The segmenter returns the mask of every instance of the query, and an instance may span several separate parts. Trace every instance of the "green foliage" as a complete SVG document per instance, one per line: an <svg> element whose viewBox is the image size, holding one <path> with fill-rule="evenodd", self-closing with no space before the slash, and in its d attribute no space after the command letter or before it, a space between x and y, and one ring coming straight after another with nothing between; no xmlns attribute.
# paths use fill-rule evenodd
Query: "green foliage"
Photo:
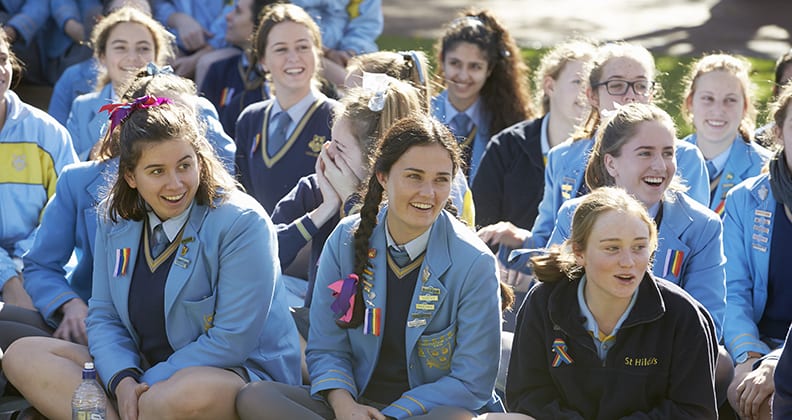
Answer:
<svg viewBox="0 0 792 420"><path fill-rule="evenodd" d="M684 80L690 64L696 57L655 56L656 64L660 73L658 80L662 87L662 98L658 104L668 112L674 119L677 125L680 138L689 134L693 131L691 126L686 122L681 113L681 107L683 102ZM774 61L761 58L745 57L751 62L753 70L752 79L755 86L754 100L759 113L757 120L757 126L763 125L766 120L766 112L771 93L774 76ZM432 68L436 67L433 47L434 41L429 39L421 38L412 38L384 35L378 39L378 44L382 50L406 50L413 49L425 51L432 61ZM523 48L521 53L530 70L536 69L545 50L527 49Z"/></svg>

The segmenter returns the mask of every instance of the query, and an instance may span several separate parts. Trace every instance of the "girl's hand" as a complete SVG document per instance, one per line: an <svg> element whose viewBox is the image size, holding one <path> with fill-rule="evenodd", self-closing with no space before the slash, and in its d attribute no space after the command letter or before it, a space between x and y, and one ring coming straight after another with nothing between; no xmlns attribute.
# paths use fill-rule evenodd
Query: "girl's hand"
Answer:
<svg viewBox="0 0 792 420"><path fill-rule="evenodd" d="M531 232L524 229L519 228L511 223L502 221L495 224L483 227L478 232L478 237L490 246L499 245L505 245L511 248L521 248Z"/></svg>
<svg viewBox="0 0 792 420"><path fill-rule="evenodd" d="M337 420L387 420L385 416L378 410L372 407L360 404L356 402L349 392L343 389L333 389L328 392L327 399L333 409Z"/></svg>
<svg viewBox="0 0 792 420"><path fill-rule="evenodd" d="M118 403L119 416L120 416L122 420L137 420L139 414L138 405L140 396L149 389L148 384L136 382L132 377L126 377L116 386L116 395Z"/></svg>
<svg viewBox="0 0 792 420"><path fill-rule="evenodd" d="M326 151L325 146L317 159L315 166L315 170L317 181L323 201L317 208L307 214L310 219L317 228L321 228L327 221L339 212L342 203L338 193L334 188L325 175L326 167L327 162L332 162Z"/></svg>
<svg viewBox="0 0 792 420"><path fill-rule="evenodd" d="M351 195L357 191L361 180L342 156L336 155L336 159L332 159L326 154L325 163L325 175L334 188L337 192L342 202L345 202Z"/></svg>

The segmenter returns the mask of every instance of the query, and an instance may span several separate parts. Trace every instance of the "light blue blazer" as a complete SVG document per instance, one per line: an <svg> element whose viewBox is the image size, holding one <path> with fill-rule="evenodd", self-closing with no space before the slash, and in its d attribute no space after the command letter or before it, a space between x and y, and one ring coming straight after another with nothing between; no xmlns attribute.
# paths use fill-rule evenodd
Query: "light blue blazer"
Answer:
<svg viewBox="0 0 792 420"><path fill-rule="evenodd" d="M767 162L771 156L771 152L758 144L754 142L747 143L739 134L732 147L714 193L710 208L721 216L723 216L726 196L729 190L747 178L759 175ZM685 141L695 145L697 138L695 133L685 138Z"/></svg>
<svg viewBox="0 0 792 420"><path fill-rule="evenodd" d="M724 227L724 244L727 261L726 267L727 279L727 309L724 330L725 345L730 354L735 358L745 352L752 351L764 354L771 352L769 346L759 339L758 323L764 312L767 300L770 251L777 202L773 196L768 174L763 174L758 176L746 179L728 192L725 206Z"/></svg>
<svg viewBox="0 0 792 420"><path fill-rule="evenodd" d="M66 127L71 135L74 147L79 159L83 161L87 160L91 149L100 139L104 132L103 127L110 117L107 112L99 112L99 109L104 105L114 102L114 96L112 83L108 83L101 90L78 96L72 104L70 112L66 123Z"/></svg>
<svg viewBox="0 0 792 420"><path fill-rule="evenodd" d="M554 228L555 220L562 203L567 200L576 197L578 191L585 182L585 169L594 143L594 139L583 139L575 141L569 139L549 150L545 172L545 184L542 201L539 206L539 212L530 235L524 244L524 248L540 248L546 245ZM677 162L677 174L690 189L685 194L704 205L709 205L709 190L708 175L704 158L698 148L687 142L677 140L675 150Z"/></svg>
<svg viewBox="0 0 792 420"><path fill-rule="evenodd" d="M484 121L474 121L477 127L475 139L473 141L470 163L470 167L468 173L469 184L471 184L474 178L480 162L483 156L490 138L488 123L484 117ZM437 119L447 125L451 122L446 120L446 110L445 106L448 94L447 91L443 91L441 94L433 98L431 103L432 109L432 115ZM484 109L482 104L479 112L481 116L487 115L488 110Z"/></svg>
<svg viewBox="0 0 792 420"><path fill-rule="evenodd" d="M443 210L432 227L425 256L410 306L410 318L405 328L408 379L411 389L384 409L381 413L399 419L423 414L438 406L453 406L475 411L491 402L499 363L501 323L499 286L495 257L473 231ZM343 219L328 239L321 255L310 316L310 329L306 357L311 380L311 392L315 397L322 391L340 388L348 391L356 398L363 394L375 368L382 343L382 336L364 335L363 326L353 329L342 329L335 324L336 317L330 307L333 300L328 285L353 272L354 231L359 221L359 214ZM379 223L371 234L370 245L376 256L370 260L373 267L373 293L365 295L374 307L381 308L383 318L387 316L386 299L387 283L385 218L386 207L379 213ZM432 303L433 310L417 310L418 303ZM437 301L424 301L420 296L437 296ZM422 318L412 315L428 311L428 317Z"/></svg>
<svg viewBox="0 0 792 420"><path fill-rule="evenodd" d="M94 240L97 227L96 205L101 200L100 191L117 172L117 159L107 161L96 161L75 163L66 167L60 176L56 185L56 192L47 205L33 245L23 258L24 264L24 287L32 299L35 306L52 327L56 327L60 319L56 311L61 305L74 298L79 298L87 303L91 295L94 250ZM73 270L67 274L64 267L69 260L73 251L77 253L77 263Z"/></svg>
<svg viewBox="0 0 792 420"><path fill-rule="evenodd" d="M72 136L75 149L81 161L87 160L91 149L104 135L109 116L108 112L99 112L101 106L114 102L113 85L109 83L100 91L78 96L72 104L67 123L67 128ZM214 105L205 98L195 96L192 103L197 113L198 118L206 127L206 137L220 160L231 174L235 173L234 157L236 150L236 143L225 133Z"/></svg>
<svg viewBox="0 0 792 420"><path fill-rule="evenodd" d="M708 310L714 321L718 338L722 337L722 332L726 309L726 277L725 270L726 262L723 249L723 226L717 215L682 192L667 192L663 205L662 219L658 231L658 247L654 255L653 274L676 284L684 289ZM560 244L570 236L572 217L583 196L565 202L559 211L555 227L547 246ZM678 268L673 267L676 257L680 257Z"/></svg>
<svg viewBox="0 0 792 420"><path fill-rule="evenodd" d="M115 374L128 368L143 371L141 381L151 384L166 380L179 370L193 366L209 366L221 368L245 367L252 380L272 380L289 384L300 384L300 351L297 330L283 298L284 289L278 280L280 269L277 257L277 241L273 226L267 214L253 198L238 191L231 191L226 202L212 208L194 203L184 229L181 244L167 278L164 292L166 333L174 352L167 360L150 367L144 366L139 350L139 340L131 323L128 311L129 288L137 258L143 222L122 220L115 224L107 220L99 224L95 244L98 251L94 263L94 280L87 321L89 348L102 381L107 385ZM116 255L129 250L127 270L120 269L124 260Z"/></svg>

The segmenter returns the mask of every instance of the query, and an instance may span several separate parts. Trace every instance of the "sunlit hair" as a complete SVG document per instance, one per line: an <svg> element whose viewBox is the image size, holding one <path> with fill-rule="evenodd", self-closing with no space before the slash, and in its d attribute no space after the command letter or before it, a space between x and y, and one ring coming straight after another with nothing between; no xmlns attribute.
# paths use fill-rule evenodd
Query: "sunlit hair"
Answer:
<svg viewBox="0 0 792 420"><path fill-rule="evenodd" d="M156 20L139 9L131 6L125 6L118 9L101 19L94 27L91 34L90 44L94 52L94 56L98 59L106 55L107 42L113 29L121 23L134 23L139 24L146 28L152 36L154 45L154 62L159 66L164 65L174 57L173 48L175 37L171 34ZM109 74L103 68L98 76L96 89L100 90L110 82Z"/></svg>
<svg viewBox="0 0 792 420"><path fill-rule="evenodd" d="M285 3L275 3L264 7L261 11L258 26L253 36L253 51L258 62L266 56L266 48L268 44L269 34L276 25L285 22L293 22L304 26L307 30L316 55L316 72L320 68L322 49L322 43L320 30L316 22L312 19L310 15L297 5Z"/></svg>
<svg viewBox="0 0 792 420"><path fill-rule="evenodd" d="M140 221L147 215L147 205L137 190L130 187L123 176L133 172L146 147L167 141L180 140L189 142L196 154L199 171L199 183L195 198L198 204L215 207L225 199L227 193L239 185L222 165L208 142L201 132L195 111L190 106L176 103L171 103L133 111L115 131L114 135L118 135L119 153L119 162L118 175L109 192L106 204L108 218L116 223L119 218Z"/></svg>
<svg viewBox="0 0 792 420"><path fill-rule="evenodd" d="M12 78L10 86L11 88L15 88L20 83L25 67L24 63L17 57L12 48L7 35L3 29L3 25L0 25L0 41L6 48L8 56L8 62L10 63L12 70Z"/></svg>
<svg viewBox="0 0 792 420"><path fill-rule="evenodd" d="M190 101L196 94L196 87L193 81L174 74L160 73L152 76L142 72L125 87L121 102L130 103L137 98L148 95L159 97L168 97L179 103L187 105L193 105ZM93 160L106 160L118 156L120 150L117 129L115 133L106 133L102 140L95 147L97 152L91 154ZM199 118L199 131L201 135L205 135L205 129Z"/></svg>
<svg viewBox="0 0 792 420"><path fill-rule="evenodd" d="M612 59L621 58L628 58L642 65L647 72L646 76L649 81L655 81L657 71L656 71L654 58L648 50L641 46L624 42L616 42L602 45L598 47L594 56L584 67L583 73L587 86L583 87L591 91L592 96L599 97L597 89L591 88L604 80L602 80L604 68ZM589 114L573 136L575 140L591 138L599 126L601 120L600 109L596 103L592 103ZM656 102L661 93L660 85L655 85L652 95L653 101Z"/></svg>
<svg viewBox="0 0 792 420"><path fill-rule="evenodd" d="M775 100L768 106L768 113L775 124L775 129L771 131L778 148L783 148L783 142L781 136L792 135L792 133L783 133L784 124L789 114L789 108L792 103L792 79L783 86Z"/></svg>
<svg viewBox="0 0 792 420"><path fill-rule="evenodd" d="M787 81L783 80L784 73L789 66L792 65L792 49L791 49L777 59L775 66L774 77L774 84L772 90L773 97L777 97L780 93Z"/></svg>
<svg viewBox="0 0 792 420"><path fill-rule="evenodd" d="M585 251L595 223L604 214L608 212L616 212L624 218L631 217L638 217L648 228L648 246L650 256L657 248L658 238L657 229L654 221L645 208L638 200L621 188L615 187L602 187L592 191L584 197L575 211L572 220L571 235L562 245L550 248L546 253L536 256L531 259L534 274L540 282L552 282L570 279L580 279L585 273L585 268L576 264L574 253ZM647 272L651 271L651 262L646 268Z"/></svg>
<svg viewBox="0 0 792 420"><path fill-rule="evenodd" d="M337 118L345 118L348 122L351 129L351 133L357 142L363 155L364 163L368 164L376 146L377 141L383 133L397 121L410 115L410 114L423 112L421 97L417 90L408 83L393 79L390 83L384 93L384 107L379 111L373 111L369 104L375 92L361 88L351 88L341 100L342 109Z"/></svg>
<svg viewBox="0 0 792 420"><path fill-rule="evenodd" d="M363 72L374 73L382 73L399 80L411 83L420 92L424 110L427 114L430 110L430 102L433 95L430 81L431 69L425 54L421 51L394 52L390 51L377 51L352 57L349 61L347 67L348 79L354 78L354 84L359 85Z"/></svg>
<svg viewBox="0 0 792 420"><path fill-rule="evenodd" d="M435 46L439 67L439 77L444 78L442 63L447 53L463 41L477 46L486 58L490 72L480 92L483 109L488 112L488 126L491 133L496 133L516 123L533 117L534 113L530 99L530 92L527 67L523 60L515 41L498 19L489 10L467 9L460 16L446 25L444 33Z"/></svg>
<svg viewBox="0 0 792 420"><path fill-rule="evenodd" d="M359 224L354 233L354 272L363 280L365 271L370 266L368 253L370 237L377 225L377 217L383 198L384 189L377 178L377 174L388 174L395 163L412 147L439 145L448 152L452 165L452 179L460 168L461 162L460 151L456 140L447 127L435 119L423 113L416 113L398 121L390 127L381 140L371 160L371 172L364 195ZM353 315L349 323L338 320L336 322L341 328L355 328L363 322L365 306L363 299L363 282L359 281L355 299ZM447 205L451 203L449 198Z"/></svg>
<svg viewBox="0 0 792 420"><path fill-rule="evenodd" d="M549 51L542 57L538 68L535 73L534 80L534 86L535 102L541 107L543 115L550 112L550 99L544 90L544 79L549 78L557 81L561 73L570 62L579 61L585 63L593 57L596 50L594 43L580 39L574 39L559 44ZM582 88L580 94L584 94Z"/></svg>
<svg viewBox="0 0 792 420"><path fill-rule="evenodd" d="M668 130L672 138L676 139L676 132L674 123L669 114L653 104L630 103L618 108L613 115L605 119L597 132L594 144L585 171L585 181L590 191L605 186L616 186L616 181L607 170L605 162L605 156L610 155L617 158L622 154L624 145L635 137L641 124L647 122L659 122ZM684 191L688 188L683 185L680 179L675 175L667 190L672 191Z"/></svg>
<svg viewBox="0 0 792 420"><path fill-rule="evenodd" d="M684 80L685 86L683 108L683 115L686 121L692 124L692 103L700 77L711 72L720 71L730 74L739 81L745 107L738 130L744 141L749 142L753 139L753 134L755 130L755 120L757 112L753 102L754 86L750 79L751 64L743 58L727 54L713 54L704 56L691 64L690 69Z"/></svg>

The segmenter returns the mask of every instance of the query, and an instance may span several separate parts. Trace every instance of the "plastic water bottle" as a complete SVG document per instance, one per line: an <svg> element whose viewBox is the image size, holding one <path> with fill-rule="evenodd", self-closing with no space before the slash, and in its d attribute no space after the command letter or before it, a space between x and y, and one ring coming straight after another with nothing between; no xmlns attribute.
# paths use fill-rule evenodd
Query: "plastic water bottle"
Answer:
<svg viewBox="0 0 792 420"><path fill-rule="evenodd" d="M93 363L87 361L82 372L82 382L75 391L72 398L72 420L104 420L106 415L106 398L103 390L96 379L97 374Z"/></svg>

